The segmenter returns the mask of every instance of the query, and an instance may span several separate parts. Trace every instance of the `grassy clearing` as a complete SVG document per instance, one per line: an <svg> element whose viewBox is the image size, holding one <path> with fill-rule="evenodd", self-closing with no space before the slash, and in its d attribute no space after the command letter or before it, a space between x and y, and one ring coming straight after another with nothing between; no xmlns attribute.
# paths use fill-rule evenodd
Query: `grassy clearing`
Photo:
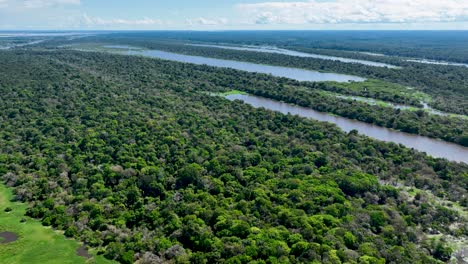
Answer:
<svg viewBox="0 0 468 264"><path fill-rule="evenodd" d="M430 114L439 115L443 115L452 118L468 119L468 116L457 114L447 113L433 109L421 108L416 107L408 105L398 104L377 99L359 96L353 96L322 90L320 92L322 95L336 97L343 99L350 100L354 100L366 103L370 105L377 105L383 107L398 108L402 111L418 111L422 110Z"/></svg>
<svg viewBox="0 0 468 264"><path fill-rule="evenodd" d="M25 263L32 264L45 264L43 263L53 264L98 263L115 263L105 259L100 255L88 260L77 255L76 251L80 246L78 242L74 240L66 239L64 236L50 228L43 227L39 221L24 216L27 206L26 204L17 202L10 202L13 196L11 190L2 184L0 184L0 232L10 231L15 233L20 237L17 241L6 244L0 244L0 262L3 264L21 264ZM10 212L4 212L7 207L13 210ZM20 222L23 218L27 221L23 223Z"/></svg>
<svg viewBox="0 0 468 264"><path fill-rule="evenodd" d="M468 120L468 116L459 114L455 114L449 113L448 116L454 118L459 118L463 119Z"/></svg>
<svg viewBox="0 0 468 264"><path fill-rule="evenodd" d="M206 93L211 96L217 96L224 97L230 95L234 95L241 94L245 95L249 93L247 93L239 90L230 90L232 91L222 92L213 92L215 93L210 92Z"/></svg>
<svg viewBox="0 0 468 264"><path fill-rule="evenodd" d="M377 99L364 97L360 96L353 96L337 93L321 90L320 92L322 95L336 97L343 99L352 100L354 100L367 103L371 105L377 105L385 107L390 107L395 108L395 105L399 105L392 103ZM420 109L420 108L409 106L405 106L405 109L412 109L416 110Z"/></svg>
<svg viewBox="0 0 468 264"><path fill-rule="evenodd" d="M125 54L129 51L127 50L139 51L143 51L146 49L139 47L128 46L129 48L125 48L123 47L128 45L123 45L104 43L81 43L79 44L75 44L67 45L63 46L63 48L72 49L82 51L104 52L106 52L118 54ZM112 47L110 46L122 46L122 48Z"/></svg>
<svg viewBox="0 0 468 264"><path fill-rule="evenodd" d="M418 101L429 102L432 100L431 96L418 90L401 85L384 81L372 79L369 79L363 82L353 82L347 83L329 82L334 86L341 89L352 92L355 94L365 94L370 93L379 94L380 96L387 97L391 98L396 96L402 98L409 98L414 99Z"/></svg>

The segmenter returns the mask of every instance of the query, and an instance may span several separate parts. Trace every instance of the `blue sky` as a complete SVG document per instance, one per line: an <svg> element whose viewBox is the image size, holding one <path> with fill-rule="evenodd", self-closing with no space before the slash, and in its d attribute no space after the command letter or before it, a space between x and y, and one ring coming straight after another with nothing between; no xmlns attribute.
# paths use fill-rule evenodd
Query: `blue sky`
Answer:
<svg viewBox="0 0 468 264"><path fill-rule="evenodd" d="M56 29L61 30L72 29L107 30L165 30L180 29L203 30L260 29L423 29L459 29L468 30L468 0L288 0L183 0L42 0L0 0L0 30L39 29Z"/></svg>

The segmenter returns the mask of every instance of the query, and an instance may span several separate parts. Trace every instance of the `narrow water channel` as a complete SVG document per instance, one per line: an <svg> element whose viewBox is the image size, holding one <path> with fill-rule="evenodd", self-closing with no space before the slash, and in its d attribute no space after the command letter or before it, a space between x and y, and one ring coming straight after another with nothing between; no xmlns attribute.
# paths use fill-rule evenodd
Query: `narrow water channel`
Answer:
<svg viewBox="0 0 468 264"><path fill-rule="evenodd" d="M201 44L187 44L191 46L206 47L217 48L234 50L245 51L252 51L266 53L272 53L305 58L313 58L318 59L338 61L346 63L353 63L366 65L371 66L380 67L384 67L396 69L401 67L393 65L378 62L363 60L340 57L302 52L274 47L260 46L231 46L223 45Z"/></svg>
<svg viewBox="0 0 468 264"><path fill-rule="evenodd" d="M452 143L417 135L410 134L342 117L335 116L307 108L289 104L251 95L239 94L232 94L225 97L230 100L241 100L257 108L263 107L267 109L280 112L285 114L289 113L312 119L334 123L344 131L348 132L354 129L365 135L375 139L387 142L393 142L420 151L437 158L445 158L451 161L468 163L468 148ZM131 55L137 55L182 62L219 67L232 68L245 71L271 74L275 76L285 77L302 81L324 81L332 79L334 81L361 81L366 80L359 77L330 73L322 73L298 69L265 65L250 63L185 55L155 50L145 50L134 47L113 45L105 48L120 49L126 54Z"/></svg>
<svg viewBox="0 0 468 264"><path fill-rule="evenodd" d="M361 134L386 142L392 142L405 145L407 147L420 151L437 158L445 158L452 161L468 163L468 148L452 143L417 135L410 134L390 129L377 126L359 121L336 116L306 108L265 98L251 95L239 94L235 94L224 97L229 100L241 100L251 105L256 108L264 108L286 114L291 114L322 121L333 123L346 132L356 129Z"/></svg>

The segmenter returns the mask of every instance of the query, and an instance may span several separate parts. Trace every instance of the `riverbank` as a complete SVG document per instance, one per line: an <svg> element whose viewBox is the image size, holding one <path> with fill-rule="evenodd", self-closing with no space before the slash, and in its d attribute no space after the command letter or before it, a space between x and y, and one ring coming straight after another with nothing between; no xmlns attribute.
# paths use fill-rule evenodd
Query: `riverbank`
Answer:
<svg viewBox="0 0 468 264"><path fill-rule="evenodd" d="M232 93L224 97L230 101L240 100L257 108L262 107L274 111L280 112L284 114L291 114L322 121L333 123L346 132L356 130L360 133L375 139L387 142L392 142L405 145L407 147L420 151L437 158L445 158L452 161L468 163L468 148L463 146L427 137L403 132L371 124L338 116L331 115L327 113L321 112L308 108L278 101L258 96L247 94Z"/></svg>
<svg viewBox="0 0 468 264"><path fill-rule="evenodd" d="M255 63L246 61L215 58L171 52L163 50L147 49L126 45L100 45L93 44L89 45L83 44L79 44L81 45L68 47L82 51L103 51L107 52L130 55L135 55L174 61L199 65L206 65L215 67L235 69L243 71L267 74L278 77L290 78L298 81L321 82L331 81L338 82L362 82L367 79L357 76L338 73L312 70L294 67L276 66L272 65Z"/></svg>

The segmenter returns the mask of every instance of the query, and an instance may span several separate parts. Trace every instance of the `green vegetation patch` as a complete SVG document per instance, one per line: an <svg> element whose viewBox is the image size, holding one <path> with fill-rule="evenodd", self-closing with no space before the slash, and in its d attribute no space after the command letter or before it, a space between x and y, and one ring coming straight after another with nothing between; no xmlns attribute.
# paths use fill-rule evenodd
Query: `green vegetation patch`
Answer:
<svg viewBox="0 0 468 264"><path fill-rule="evenodd" d="M231 70L105 53L60 50L52 52L0 52L1 103L0 156L0 174L22 200L32 202L27 214L65 232L69 236L85 241L111 259L130 264L137 259L143 263L437 263L448 258L443 246L437 256L433 245L426 242L424 231L430 229L443 234L451 234L447 224L457 221L456 214L442 206L417 201L409 202L396 188L378 184L383 179L391 182L401 179L404 184L446 194L448 200L467 203L467 166L433 158L400 145L372 140L353 131L345 133L330 124L255 108L240 102L233 102L201 92L228 92L236 89L298 104L315 105L325 111L345 114L334 109L356 109L356 119L381 110L365 105L320 95L312 86L307 90L290 89L291 80ZM24 243L32 231L19 229L24 212L9 203L10 193L4 203L17 217L5 222L3 229L18 233L20 240L10 244L9 263L51 263L47 261L32 262L23 255L28 252L32 257L48 253L51 259L60 259L55 251L74 255L78 245L73 243L61 249L68 240L36 224L38 229L50 232L40 254ZM36 222L26 220L25 228ZM31 240L32 246L39 246L39 241ZM465 232L453 236L466 237Z"/></svg>
<svg viewBox="0 0 468 264"><path fill-rule="evenodd" d="M111 261L107 260L100 256L93 259L88 260L75 254L80 245L74 240L67 239L62 235L49 228L42 226L40 222L24 216L27 208L27 204L16 202L11 202L13 195L11 191L3 185L0 185L0 233L9 232L16 234L18 239L10 243L1 244L5 240L0 240L0 262L6 264L21 264L25 263L32 264L40 264L47 263L51 264L82 263L114 263ZM12 210L5 210L8 208Z"/></svg>
<svg viewBox="0 0 468 264"><path fill-rule="evenodd" d="M248 94L248 93L238 90L230 90L232 91L223 92L211 93L207 93L212 96L217 96L224 97L230 95L237 95L239 94L244 95Z"/></svg>
<svg viewBox="0 0 468 264"><path fill-rule="evenodd" d="M141 51L145 49L143 48L131 46L114 44L104 43L80 43L78 44L65 45L61 47L63 48L76 50L83 51L104 52L107 52L119 54L125 54L130 50L136 50Z"/></svg>
<svg viewBox="0 0 468 264"><path fill-rule="evenodd" d="M326 82L327 86L323 88L329 91L333 91L345 94L372 98L395 103L406 104L416 106L421 106L421 102L430 103L432 100L431 96L423 92L399 84L373 79L369 79L364 82L352 82L348 83Z"/></svg>

